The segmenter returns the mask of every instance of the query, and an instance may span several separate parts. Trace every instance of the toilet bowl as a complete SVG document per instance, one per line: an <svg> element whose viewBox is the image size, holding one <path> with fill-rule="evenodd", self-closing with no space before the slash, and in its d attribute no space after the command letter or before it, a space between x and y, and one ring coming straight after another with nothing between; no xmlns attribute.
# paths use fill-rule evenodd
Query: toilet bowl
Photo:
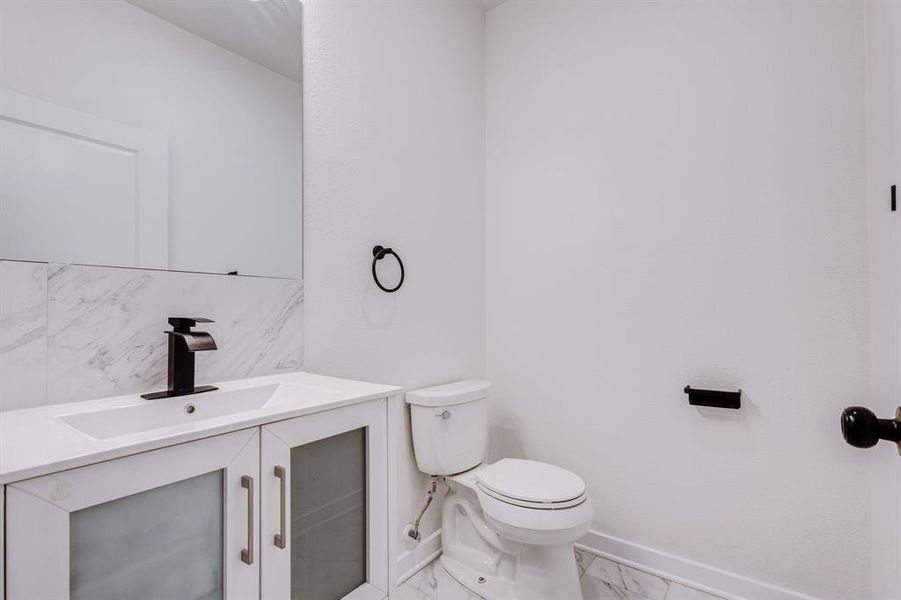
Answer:
<svg viewBox="0 0 901 600"><path fill-rule="evenodd" d="M444 476L449 488L442 507L442 565L462 585L488 600L578 600L582 598L572 543L587 533L594 512L583 479L557 466L530 460L504 458L492 464L483 464L488 435L487 402L490 386L487 382L470 380L407 393L407 402L411 404L414 448L419 469L428 475Z"/></svg>

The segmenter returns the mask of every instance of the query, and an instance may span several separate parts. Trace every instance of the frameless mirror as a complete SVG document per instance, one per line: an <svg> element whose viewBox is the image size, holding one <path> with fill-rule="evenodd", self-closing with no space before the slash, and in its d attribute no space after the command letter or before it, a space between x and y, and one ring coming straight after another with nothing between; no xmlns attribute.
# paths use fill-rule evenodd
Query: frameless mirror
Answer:
<svg viewBox="0 0 901 600"><path fill-rule="evenodd" d="M301 100L301 5L299 0L1 0L0 5L0 259L132 267L297 278L302 269Z"/></svg>

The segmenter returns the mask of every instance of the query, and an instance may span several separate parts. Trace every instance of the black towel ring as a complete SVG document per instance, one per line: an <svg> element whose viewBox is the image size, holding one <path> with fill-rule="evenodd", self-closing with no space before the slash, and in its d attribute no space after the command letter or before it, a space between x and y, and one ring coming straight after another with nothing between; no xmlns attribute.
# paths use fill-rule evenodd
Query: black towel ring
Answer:
<svg viewBox="0 0 901 600"><path fill-rule="evenodd" d="M383 291L389 293L394 293L400 289L404 282L405 272L403 263L399 255L390 248L385 248L377 244L372 250L373 256L372 266L371 268L373 277L378 287ZM397 261L400 268L400 278L396 286L392 288L385 287L380 281L378 277L376 268L377 262L389 254L394 256Z"/></svg>

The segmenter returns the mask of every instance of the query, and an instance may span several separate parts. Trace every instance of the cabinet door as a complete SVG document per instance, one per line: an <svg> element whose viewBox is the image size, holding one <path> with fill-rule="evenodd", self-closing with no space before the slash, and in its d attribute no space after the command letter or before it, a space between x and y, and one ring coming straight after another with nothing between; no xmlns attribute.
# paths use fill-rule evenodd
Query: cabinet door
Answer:
<svg viewBox="0 0 901 600"><path fill-rule="evenodd" d="M251 600L259 598L259 571L257 518L259 469L259 429L252 429L161 449L16 483L7 487L7 600Z"/></svg>
<svg viewBox="0 0 901 600"><path fill-rule="evenodd" d="M382 399L262 426L261 491L262 596L267 600L380 600L388 595L388 514L386 401Z"/></svg>

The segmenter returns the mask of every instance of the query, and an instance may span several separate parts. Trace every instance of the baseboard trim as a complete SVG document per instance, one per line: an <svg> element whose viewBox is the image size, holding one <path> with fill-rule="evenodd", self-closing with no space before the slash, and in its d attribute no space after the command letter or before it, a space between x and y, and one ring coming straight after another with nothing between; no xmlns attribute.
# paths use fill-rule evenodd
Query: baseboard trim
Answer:
<svg viewBox="0 0 901 600"><path fill-rule="evenodd" d="M821 600L815 597L730 572L708 565L686 559L624 540L592 529L584 538L577 543L576 547L585 551L675 582L731 600Z"/></svg>
<svg viewBox="0 0 901 600"><path fill-rule="evenodd" d="M397 561L397 573L400 573L397 584L399 585L414 575L440 555L441 551L441 529L422 539L416 547L399 555Z"/></svg>

